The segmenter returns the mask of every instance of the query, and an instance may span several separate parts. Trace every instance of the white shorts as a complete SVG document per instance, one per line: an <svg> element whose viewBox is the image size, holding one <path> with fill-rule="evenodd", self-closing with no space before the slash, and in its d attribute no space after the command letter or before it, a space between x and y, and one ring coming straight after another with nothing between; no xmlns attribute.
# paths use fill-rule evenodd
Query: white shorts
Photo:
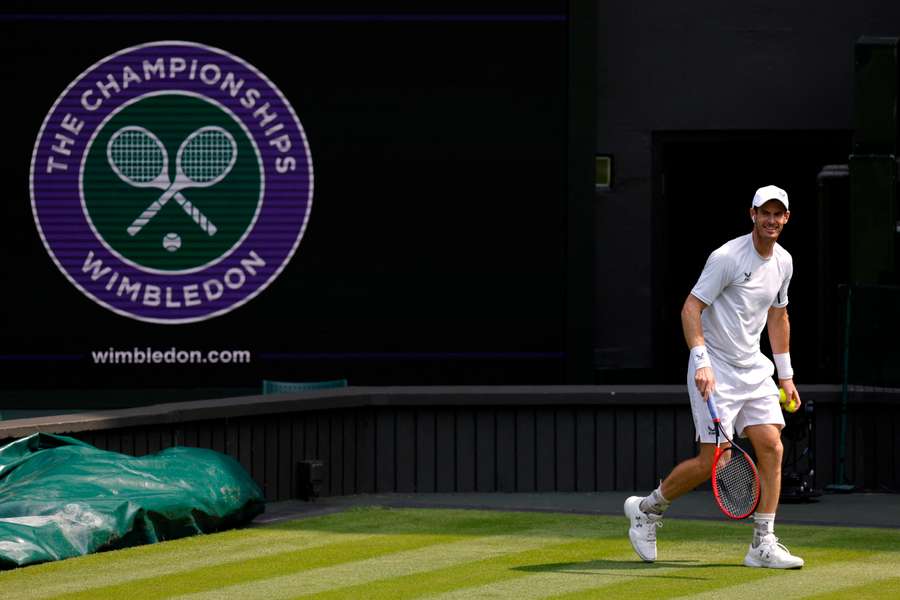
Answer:
<svg viewBox="0 0 900 600"><path fill-rule="evenodd" d="M715 404L723 429L732 437L735 430L740 437L744 437L744 430L748 425L773 424L782 429L785 423L780 405L778 388L772 377L775 368L769 369L762 364L758 369L742 370L723 363L710 355L712 367L716 382L716 390L713 395ZM687 382L697 440L703 443L716 443L716 432L706 402L697 388L694 379L695 370L693 362L689 357Z"/></svg>

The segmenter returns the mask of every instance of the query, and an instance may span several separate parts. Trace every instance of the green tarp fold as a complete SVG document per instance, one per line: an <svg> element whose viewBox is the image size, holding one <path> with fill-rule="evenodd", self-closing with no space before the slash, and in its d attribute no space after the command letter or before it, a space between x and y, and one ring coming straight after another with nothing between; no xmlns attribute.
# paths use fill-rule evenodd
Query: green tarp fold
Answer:
<svg viewBox="0 0 900 600"><path fill-rule="evenodd" d="M200 448L173 447L152 455L137 457L102 450L70 437L38 433L0 448L0 569L10 568L225 529L246 524L265 509L261 490L239 463L224 454Z"/></svg>

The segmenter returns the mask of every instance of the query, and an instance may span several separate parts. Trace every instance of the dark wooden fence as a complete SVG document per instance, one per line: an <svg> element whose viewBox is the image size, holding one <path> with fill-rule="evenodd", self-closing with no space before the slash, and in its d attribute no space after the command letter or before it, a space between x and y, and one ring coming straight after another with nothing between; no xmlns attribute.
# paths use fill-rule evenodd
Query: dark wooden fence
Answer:
<svg viewBox="0 0 900 600"><path fill-rule="evenodd" d="M326 462L323 495L400 492L505 492L649 490L678 462L695 454L693 426L684 391L680 386L612 387L595 386L531 387L356 388L170 404L89 414L0 422L0 441L39 431L69 434L104 449L140 456L175 445L210 448L234 456L264 489L268 500L296 497L298 461L317 458ZM846 442L846 472L848 480L865 489L894 490L900 489L900 463L897 438L900 433L900 393L853 392L850 396ZM812 445L807 439L786 442L796 453L811 446L817 488L835 482L840 434L840 389L832 386L806 386L803 399L814 404Z"/></svg>

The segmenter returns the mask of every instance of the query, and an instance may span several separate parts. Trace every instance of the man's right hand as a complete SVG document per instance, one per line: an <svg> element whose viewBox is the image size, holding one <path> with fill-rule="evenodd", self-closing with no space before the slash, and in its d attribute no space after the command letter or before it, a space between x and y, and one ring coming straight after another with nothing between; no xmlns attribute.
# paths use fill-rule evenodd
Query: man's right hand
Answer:
<svg viewBox="0 0 900 600"><path fill-rule="evenodd" d="M708 400L710 396L715 390L715 377L711 367L702 367L696 370L694 379L697 388L705 400Z"/></svg>

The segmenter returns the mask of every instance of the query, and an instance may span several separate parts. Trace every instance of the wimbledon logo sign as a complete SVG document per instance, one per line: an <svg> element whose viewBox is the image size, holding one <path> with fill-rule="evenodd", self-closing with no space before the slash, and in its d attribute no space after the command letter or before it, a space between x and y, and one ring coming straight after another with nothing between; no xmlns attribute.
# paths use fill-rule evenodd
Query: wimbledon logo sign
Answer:
<svg viewBox="0 0 900 600"><path fill-rule="evenodd" d="M33 153L31 168L31 201L36 224L47 251L63 274L86 296L118 314L143 321L168 324L196 322L227 313L257 296L279 275L298 247L310 214L313 185L312 162L304 131L291 105L274 84L252 65L219 49L189 42L169 41L151 43L122 50L91 66L62 93L43 122Z"/></svg>

